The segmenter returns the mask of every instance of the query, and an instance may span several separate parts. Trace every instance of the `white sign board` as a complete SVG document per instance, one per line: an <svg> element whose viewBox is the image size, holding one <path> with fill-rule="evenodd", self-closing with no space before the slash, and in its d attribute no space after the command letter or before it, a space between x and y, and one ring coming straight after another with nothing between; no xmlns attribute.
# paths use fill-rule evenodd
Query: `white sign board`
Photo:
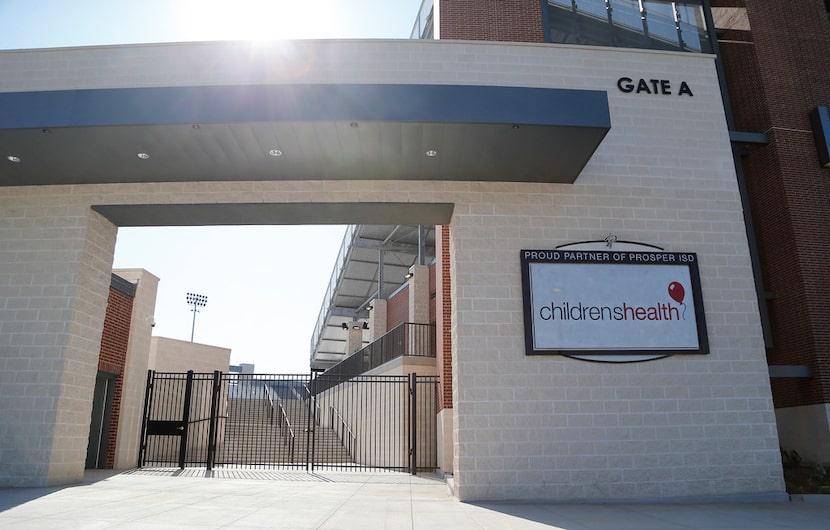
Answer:
<svg viewBox="0 0 830 530"><path fill-rule="evenodd" d="M689 253L577 250L521 250L526 344L527 354L597 355L632 354L666 355L682 353L708 354L708 345L700 289L696 254Z"/></svg>

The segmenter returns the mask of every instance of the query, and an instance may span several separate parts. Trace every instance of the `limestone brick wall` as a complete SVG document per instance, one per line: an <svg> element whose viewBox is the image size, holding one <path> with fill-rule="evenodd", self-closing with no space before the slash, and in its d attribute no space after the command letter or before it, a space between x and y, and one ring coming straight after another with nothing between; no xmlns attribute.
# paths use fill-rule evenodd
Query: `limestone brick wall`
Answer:
<svg viewBox="0 0 830 530"><path fill-rule="evenodd" d="M387 323L387 310L388 304L386 299L374 299L370 305L372 309L371 310L369 322L369 329L370 343L381 338L388 330Z"/></svg>
<svg viewBox="0 0 830 530"><path fill-rule="evenodd" d="M408 322L412 322L422 324L430 324L429 315L430 311L429 268L424 265L416 265L411 266L410 271L414 275L409 281L409 295L408 299L409 309L409 315Z"/></svg>
<svg viewBox="0 0 830 530"><path fill-rule="evenodd" d="M16 354L11 370L29 370L28 383L43 382L44 403L23 393L25 386L3 380L0 398L13 400L14 408L0 417L4 446L30 440L16 430L31 428L35 439L69 439L88 428L88 408L81 419L62 415L73 408L64 401L92 393L97 346L109 276L115 228L89 210L90 205L257 202L361 202L454 203L449 233L453 399L452 421L454 489L460 499L603 499L738 494L781 494L783 486L766 363L735 176L712 57L683 54L546 45L457 42L322 42L256 47L250 44L157 45L87 50L0 53L0 68L17 74L0 78L0 90L29 90L103 86L158 86L257 82L369 82L483 84L606 90L609 98L612 129L575 184L386 181L169 183L0 189L0 290L11 293L14 306L0 309L0 345ZM519 250L602 238L612 232L620 238L698 254L711 355L680 356L639 364L596 364L552 356L524 355ZM688 82L695 97L620 93L615 86L620 76ZM53 330L27 307L45 284L56 289L47 302L57 305ZM4 457L0 464L2 481L24 472ZM46 410L33 428L21 410ZM16 461L34 462L32 455L20 454ZM70 478L55 466L54 477Z"/></svg>
<svg viewBox="0 0 830 530"><path fill-rule="evenodd" d="M105 286L107 291L110 283L116 229L114 225L96 213L87 210L85 238L82 244L75 285L69 290L72 294L68 324L67 342L63 349L63 371L60 382L60 393L57 400L48 482L52 484L61 484L78 475L77 454L87 451L92 393L94 386L106 305ZM43 255L31 266L41 265Z"/></svg>
<svg viewBox="0 0 830 530"><path fill-rule="evenodd" d="M227 348L184 341L162 337L152 337L151 348L154 353L154 362L149 368L161 372L186 372L190 370L199 373L211 373L217 370L224 372L229 371L229 365L231 350Z"/></svg>
<svg viewBox="0 0 830 530"><path fill-rule="evenodd" d="M110 276L115 227L83 204L71 204L58 189L20 189L0 193L0 329L0 440L0 485L40 486L77 480L82 476L89 431L89 420ZM28 198L18 201L21 190Z"/></svg>

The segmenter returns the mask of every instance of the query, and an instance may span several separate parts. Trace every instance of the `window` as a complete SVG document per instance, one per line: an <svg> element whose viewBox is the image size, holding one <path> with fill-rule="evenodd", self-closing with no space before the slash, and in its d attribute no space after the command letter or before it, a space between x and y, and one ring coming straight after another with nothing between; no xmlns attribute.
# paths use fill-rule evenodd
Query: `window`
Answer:
<svg viewBox="0 0 830 530"><path fill-rule="evenodd" d="M547 0L545 19L549 42L622 47L672 50L709 53L713 50L709 34L702 0L675 1L661 0Z"/></svg>

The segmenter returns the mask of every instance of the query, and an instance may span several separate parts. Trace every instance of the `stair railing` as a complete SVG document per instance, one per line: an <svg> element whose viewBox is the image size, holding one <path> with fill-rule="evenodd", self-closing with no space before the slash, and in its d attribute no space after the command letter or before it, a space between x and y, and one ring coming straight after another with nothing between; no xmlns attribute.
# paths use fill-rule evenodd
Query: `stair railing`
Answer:
<svg viewBox="0 0 830 530"><path fill-rule="evenodd" d="M276 397L276 404L280 412L279 421L279 429L283 436L283 443L289 447L289 461L294 462L295 435L285 409L282 404L282 400L278 395L274 396L269 386L264 384L265 393L270 403L270 422L272 426L274 422L275 402L274 397Z"/></svg>
<svg viewBox="0 0 830 530"><path fill-rule="evenodd" d="M334 405L330 405L330 417L331 425L337 434L341 444L347 451L350 457L354 460L354 456L353 452L356 445L356 436L344 418Z"/></svg>

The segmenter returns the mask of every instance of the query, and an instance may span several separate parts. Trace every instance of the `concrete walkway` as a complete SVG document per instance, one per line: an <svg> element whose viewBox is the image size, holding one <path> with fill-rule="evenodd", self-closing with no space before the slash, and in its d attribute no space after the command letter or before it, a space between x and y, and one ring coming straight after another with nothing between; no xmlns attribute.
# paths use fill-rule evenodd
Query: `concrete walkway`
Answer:
<svg viewBox="0 0 830 530"><path fill-rule="evenodd" d="M737 504L544 504L462 503L451 497L445 483L433 478L400 474L323 473L315 475L297 472L222 471L206 477L206 470L137 470L123 473L90 472L82 485L59 488L0 489L0 528L44 529L65 528L220 528L371 529L524 529L555 528L567 530L588 529L753 529L830 529L830 505L806 503Z"/></svg>

